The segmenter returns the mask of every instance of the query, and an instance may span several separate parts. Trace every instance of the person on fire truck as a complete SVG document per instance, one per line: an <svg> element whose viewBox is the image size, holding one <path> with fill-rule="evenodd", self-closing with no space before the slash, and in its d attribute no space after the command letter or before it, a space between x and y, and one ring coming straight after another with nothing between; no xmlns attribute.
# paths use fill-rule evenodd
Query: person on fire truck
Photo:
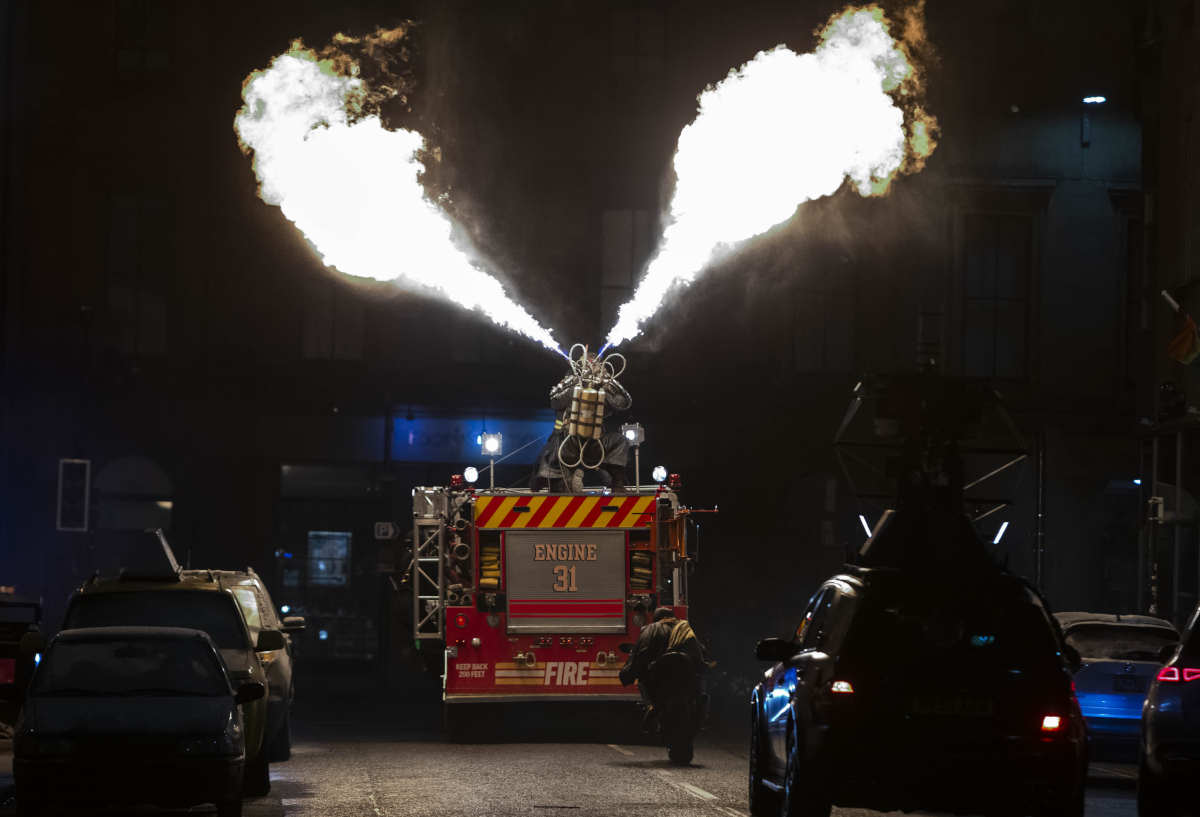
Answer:
<svg viewBox="0 0 1200 817"><path fill-rule="evenodd" d="M652 731L659 714L655 702L661 699L663 691L654 688L649 675L649 667L668 651L681 652L689 656L696 673L694 681L697 693L704 694L703 676L708 667L706 651L688 622L677 619L672 609L664 607L655 611L652 623L642 629L635 644L619 674L619 678L623 686L637 682L643 698L648 704L643 722L643 730Z"/></svg>
<svg viewBox="0 0 1200 817"><path fill-rule="evenodd" d="M567 438L566 421L571 408L573 389L580 379L571 371L551 391L551 406L556 414L555 428L538 456L530 483L531 490L539 490L549 486L551 493L579 492L583 489L584 467L569 468L563 465L559 452L570 461L580 461L579 439L575 437ZM620 491L627 487L627 471L630 448L628 439L610 428L610 417L606 417L599 440L604 452L600 464L611 477L611 490ZM605 404L613 413L627 411L633 402L627 390L613 377L605 386ZM584 442L584 458L599 447L589 440ZM595 360L595 353L588 353L589 360Z"/></svg>

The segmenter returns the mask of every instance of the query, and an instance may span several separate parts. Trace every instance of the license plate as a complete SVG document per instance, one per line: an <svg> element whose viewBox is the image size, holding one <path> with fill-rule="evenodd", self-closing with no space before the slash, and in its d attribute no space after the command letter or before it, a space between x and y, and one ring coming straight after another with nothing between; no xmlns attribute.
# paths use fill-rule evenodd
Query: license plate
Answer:
<svg viewBox="0 0 1200 817"><path fill-rule="evenodd" d="M1143 676L1114 676L1113 683L1114 692L1129 692L1144 693L1148 691L1148 678Z"/></svg>
<svg viewBox="0 0 1200 817"><path fill-rule="evenodd" d="M922 696L914 699L914 713L921 715L943 715L985 717L992 715L992 701L988 699L938 697Z"/></svg>

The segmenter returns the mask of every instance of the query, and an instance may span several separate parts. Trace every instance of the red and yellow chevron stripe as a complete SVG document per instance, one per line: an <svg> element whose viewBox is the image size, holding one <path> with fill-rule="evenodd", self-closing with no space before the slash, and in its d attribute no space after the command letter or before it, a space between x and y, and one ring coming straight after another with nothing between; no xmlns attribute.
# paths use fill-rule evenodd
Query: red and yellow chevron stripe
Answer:
<svg viewBox="0 0 1200 817"><path fill-rule="evenodd" d="M480 528L518 529L523 528L625 528L648 527L654 517L655 496L513 496L484 494L475 498L476 525Z"/></svg>

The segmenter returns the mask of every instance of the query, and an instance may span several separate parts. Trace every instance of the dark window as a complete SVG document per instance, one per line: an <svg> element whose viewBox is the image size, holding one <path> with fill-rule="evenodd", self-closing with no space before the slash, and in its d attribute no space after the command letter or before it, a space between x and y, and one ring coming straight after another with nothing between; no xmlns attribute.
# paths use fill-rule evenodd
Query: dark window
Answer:
<svg viewBox="0 0 1200 817"><path fill-rule="evenodd" d="M116 39L117 86L127 89L161 89L170 85L172 54L171 43L173 31L173 3L166 0L119 0Z"/></svg>
<svg viewBox="0 0 1200 817"><path fill-rule="evenodd" d="M964 373L969 376L1006 379L1020 379L1026 377L1028 314L1028 293L1032 253L1032 218L1027 215L968 214L965 218L963 336Z"/></svg>
<svg viewBox="0 0 1200 817"><path fill-rule="evenodd" d="M659 8L641 5L618 5L613 8L612 31L611 70L618 74L635 74L662 75L664 67L665 41L665 12Z"/></svg>
<svg viewBox="0 0 1200 817"><path fill-rule="evenodd" d="M123 640L57 642L48 652L30 694L37 696L109 696L229 696L230 690L217 655L209 644L197 637L174 639L138 638Z"/></svg>
<svg viewBox="0 0 1200 817"><path fill-rule="evenodd" d="M842 266L808 273L807 285L796 294L793 312L793 369L798 372L852 372L855 367L855 321L856 305L854 273Z"/></svg>
<svg viewBox="0 0 1200 817"><path fill-rule="evenodd" d="M303 302L303 357L314 359L361 360L363 356L365 321L364 303L344 286L340 286L325 276L310 276L304 281Z"/></svg>
<svg viewBox="0 0 1200 817"><path fill-rule="evenodd" d="M802 650L818 649L821 639L826 633L829 616L838 592L832 588L827 588L822 591L811 612L810 620L803 628L800 638L799 645Z"/></svg>
<svg viewBox="0 0 1200 817"><path fill-rule="evenodd" d="M1065 636L1066 642L1077 650L1084 659L1136 661L1155 661L1162 647L1178 643L1178 635L1167 628L1100 624L1089 624L1072 627Z"/></svg>
<svg viewBox="0 0 1200 817"><path fill-rule="evenodd" d="M63 629L94 627L137 626L175 627L201 630L207 633L219 649L248 649L246 630L234 599L224 592L192 591L129 591L87 594L79 596L70 607L65 618Z"/></svg>
<svg viewBox="0 0 1200 817"><path fill-rule="evenodd" d="M308 537L309 586L347 586L352 534L348 532L310 531Z"/></svg>
<svg viewBox="0 0 1200 817"><path fill-rule="evenodd" d="M159 193L122 193L112 196L107 284L107 300L118 350L125 354L158 355L167 353L167 294L172 268L172 217L169 197Z"/></svg>
<svg viewBox="0 0 1200 817"><path fill-rule="evenodd" d="M629 300L635 283L648 260L654 244L656 225L655 214L650 210L611 209L603 211L601 226L602 253L601 298L601 324L606 329L614 325L619 307Z"/></svg>

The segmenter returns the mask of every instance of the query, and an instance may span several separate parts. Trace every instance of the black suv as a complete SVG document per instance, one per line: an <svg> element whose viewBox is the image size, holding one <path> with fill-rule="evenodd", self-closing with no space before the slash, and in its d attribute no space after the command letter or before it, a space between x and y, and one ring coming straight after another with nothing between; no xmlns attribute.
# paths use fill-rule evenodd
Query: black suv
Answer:
<svg viewBox="0 0 1200 817"><path fill-rule="evenodd" d="M757 657L776 663L753 692L749 806L755 816L775 812L781 798L783 815L828 815L833 805L882 810L927 810L966 813L993 812L1083 817L1087 761L1085 726L1073 692L1070 667L1079 657L1064 644L1040 597L1023 580L999 569L952 575L888 568L851 568L824 583L806 607L793 639L768 639L758 644Z"/></svg>

